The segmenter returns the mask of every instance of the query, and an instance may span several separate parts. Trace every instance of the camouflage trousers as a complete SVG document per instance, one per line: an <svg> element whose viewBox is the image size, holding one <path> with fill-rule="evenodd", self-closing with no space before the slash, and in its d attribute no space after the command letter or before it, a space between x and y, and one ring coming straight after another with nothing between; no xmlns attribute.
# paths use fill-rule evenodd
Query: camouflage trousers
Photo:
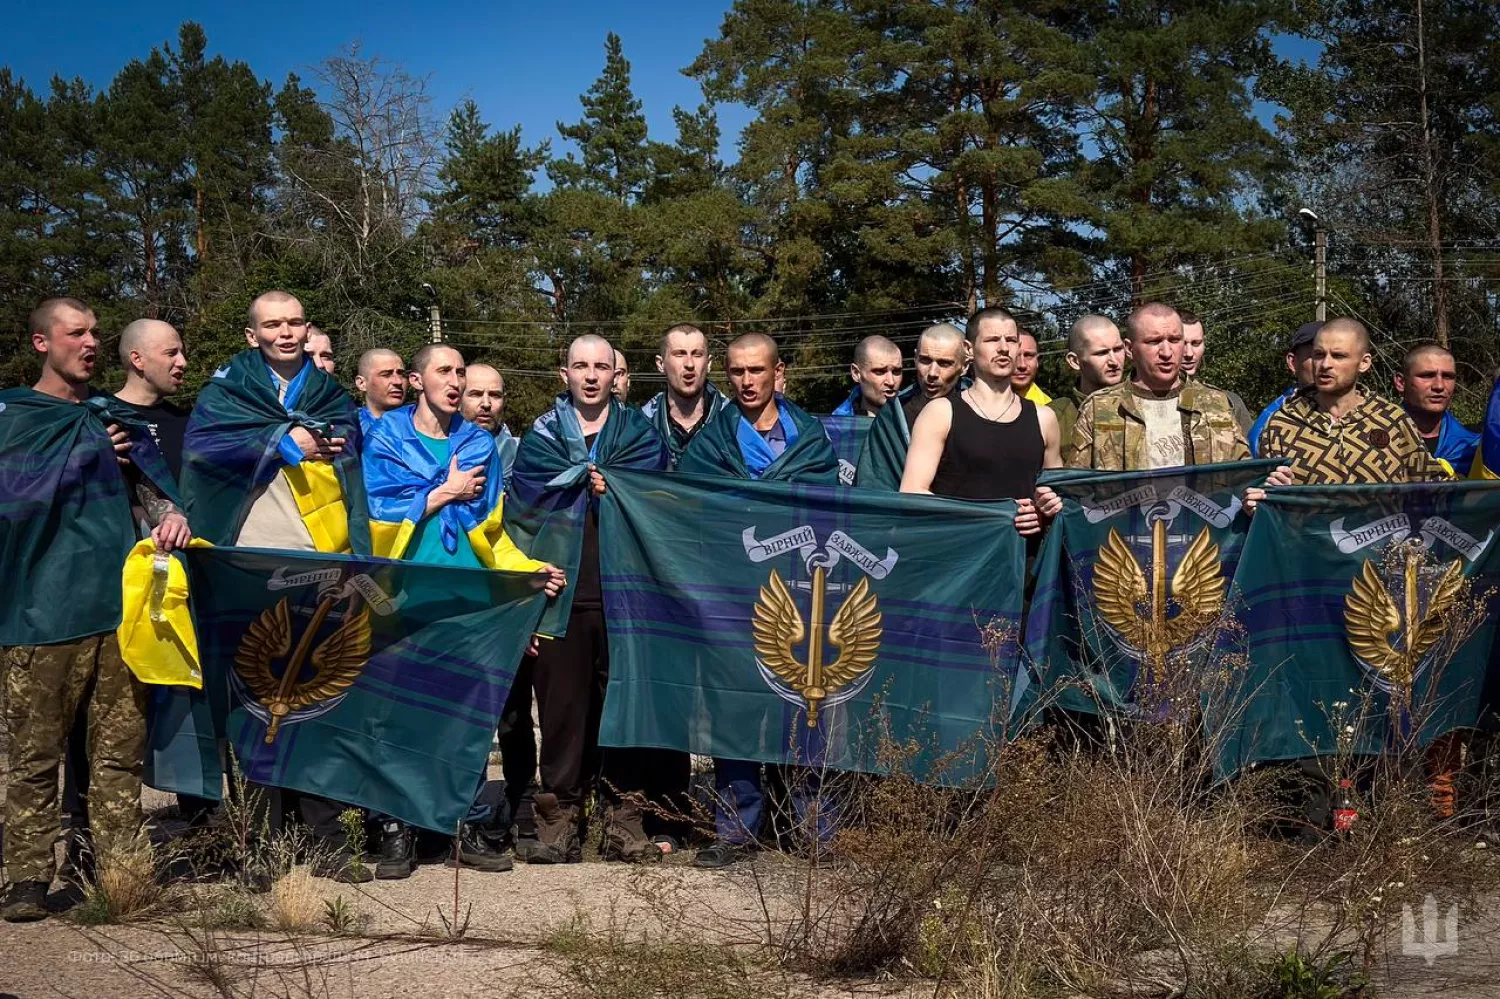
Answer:
<svg viewBox="0 0 1500 999"><path fill-rule="evenodd" d="M87 798L95 849L101 854L126 846L140 833L142 821L140 801L145 740L145 690L122 661L116 635L112 632L61 644L10 649L6 682L6 722L9 733L9 766L5 821L5 860L10 881L50 881L54 873L54 844L61 833L57 783L70 729L82 703L86 709L91 777Z"/></svg>

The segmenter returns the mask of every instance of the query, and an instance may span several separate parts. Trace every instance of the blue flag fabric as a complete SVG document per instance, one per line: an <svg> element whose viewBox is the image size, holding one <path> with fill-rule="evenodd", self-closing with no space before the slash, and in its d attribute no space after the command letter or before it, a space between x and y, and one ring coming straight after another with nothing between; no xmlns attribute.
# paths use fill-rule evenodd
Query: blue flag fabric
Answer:
<svg viewBox="0 0 1500 999"><path fill-rule="evenodd" d="M1164 681L1203 666L1227 609L1227 593L1250 522L1240 502L1245 488L1260 483L1279 462L1265 460L1121 473L1063 470L1044 473L1040 480L1061 495L1065 506L1050 528L1037 561L1037 579L1026 627L1026 651L1040 681L1037 693L1046 692L1064 709L1092 713L1104 709L1153 715L1163 706L1155 695L1171 691Z"/></svg>
<svg viewBox="0 0 1500 999"><path fill-rule="evenodd" d="M1374 754L1401 744L1419 747L1455 728L1473 726L1495 703L1494 674L1500 629L1500 554L1495 525L1500 524L1500 484L1464 482L1391 485L1309 486L1273 490L1257 512L1234 578L1239 628L1225 637L1224 661L1236 663L1233 695L1213 717L1219 774L1226 776L1253 762L1333 754L1341 739L1352 754Z"/></svg>
<svg viewBox="0 0 1500 999"><path fill-rule="evenodd" d="M838 471L837 458L819 420L783 398L777 397L778 418L786 435L787 445L780 457L774 455L737 409L730 409L699 432L677 463L678 470L689 474L762 479L768 481L787 481L836 483ZM754 449L747 457L746 442Z"/></svg>
<svg viewBox="0 0 1500 999"><path fill-rule="evenodd" d="M1014 505L688 475L613 474L601 511L601 563L612 667L600 739L606 745L663 747L725 758L881 771L882 739L921 747L908 770L932 781L959 784L983 767L987 745L1009 717L1021 604L1024 546L1014 529ZM819 676L809 678L811 648L820 654ZM690 540L681 533L684 522L695 525Z"/></svg>
<svg viewBox="0 0 1500 999"><path fill-rule="evenodd" d="M187 552L193 615L215 735L226 733L249 781L311 793L370 809L424 828L450 832L471 806L513 676L544 606L543 577L345 556L206 547ZM205 797L219 797L202 716L189 711L179 721L178 735L199 742L201 772L188 765L157 779L186 783L198 778Z"/></svg>
<svg viewBox="0 0 1500 999"><path fill-rule="evenodd" d="M865 416L836 411L832 416L818 417L829 437L838 461L840 485L851 486L855 484L860 458L876 420ZM900 408L899 400L892 399L886 408Z"/></svg>
<svg viewBox="0 0 1500 999"><path fill-rule="evenodd" d="M606 473L624 469L663 470L670 462L667 446L642 414L611 399L609 416L590 449L570 397L565 392L556 398L553 408L538 418L520 444L502 516L505 532L527 556L563 568L569 580L577 580L585 523L592 497L588 488L590 462ZM549 603L538 630L543 636L558 637L565 635L574 596L571 585Z"/></svg>

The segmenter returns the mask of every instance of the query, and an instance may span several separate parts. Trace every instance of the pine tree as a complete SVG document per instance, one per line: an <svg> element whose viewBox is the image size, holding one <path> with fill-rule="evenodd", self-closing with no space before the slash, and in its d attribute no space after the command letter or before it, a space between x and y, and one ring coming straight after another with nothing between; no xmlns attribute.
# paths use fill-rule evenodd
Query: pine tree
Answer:
<svg viewBox="0 0 1500 999"><path fill-rule="evenodd" d="M584 113L583 118L571 126L558 122L560 136L577 143L582 157L576 160L570 152L549 166L549 173L557 185L605 193L625 205L638 198L649 177L647 126L641 104L631 89L629 61L624 57L621 39L611 31L605 41L606 60L603 72L587 93L580 98Z"/></svg>

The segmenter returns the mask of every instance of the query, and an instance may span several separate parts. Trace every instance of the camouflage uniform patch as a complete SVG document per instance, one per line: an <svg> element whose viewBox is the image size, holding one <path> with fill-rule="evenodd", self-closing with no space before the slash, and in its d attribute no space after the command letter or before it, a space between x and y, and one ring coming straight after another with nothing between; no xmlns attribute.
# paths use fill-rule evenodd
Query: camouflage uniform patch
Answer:
<svg viewBox="0 0 1500 999"><path fill-rule="evenodd" d="M1080 407L1086 397L1075 387L1068 394L1055 397L1047 406L1052 409L1058 420L1060 434L1059 438L1063 451L1067 450Z"/></svg>
<svg viewBox="0 0 1500 999"><path fill-rule="evenodd" d="M141 831L141 783L145 745L145 689L122 662L116 635L112 632L60 644L12 649L6 677L6 719L9 735L9 779L5 812L5 860L10 881L51 880L54 872L53 844L61 833L57 777L74 717L92 682L87 708L91 777L87 800L95 848L101 854L126 846Z"/></svg>
<svg viewBox="0 0 1500 999"><path fill-rule="evenodd" d="M1065 466L1105 471L1131 471L1152 469L1145 421L1136 402L1137 394L1128 382L1092 393L1080 406L1078 416L1063 452ZM1199 465L1248 459L1250 455L1245 433L1226 393L1193 381L1183 386L1177 398L1184 440L1183 465Z"/></svg>

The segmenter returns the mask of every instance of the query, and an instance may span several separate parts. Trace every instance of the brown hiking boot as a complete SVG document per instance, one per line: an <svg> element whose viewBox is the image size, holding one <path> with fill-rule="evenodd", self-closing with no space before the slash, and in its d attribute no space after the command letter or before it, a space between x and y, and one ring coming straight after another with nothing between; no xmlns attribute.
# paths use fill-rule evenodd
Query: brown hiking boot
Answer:
<svg viewBox="0 0 1500 999"><path fill-rule="evenodd" d="M644 833L643 816L638 800L633 796L628 796L612 810L606 830L602 852L604 859L635 863L649 862L659 860L664 851Z"/></svg>
<svg viewBox="0 0 1500 999"><path fill-rule="evenodd" d="M537 836L537 844L526 859L528 863L543 864L577 863L581 861L581 845L578 834L578 820L576 807L562 807L554 793L538 793L535 797L535 809Z"/></svg>

